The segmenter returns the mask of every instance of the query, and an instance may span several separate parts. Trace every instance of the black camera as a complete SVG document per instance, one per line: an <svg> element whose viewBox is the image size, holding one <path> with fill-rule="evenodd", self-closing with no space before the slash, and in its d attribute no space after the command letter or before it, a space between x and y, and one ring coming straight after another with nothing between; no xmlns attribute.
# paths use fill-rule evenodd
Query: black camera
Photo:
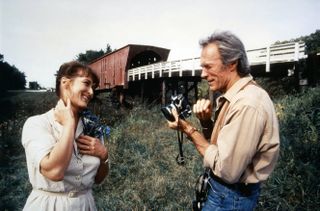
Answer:
<svg viewBox="0 0 320 211"><path fill-rule="evenodd" d="M175 119L172 113L172 109L175 108L176 108L178 114L180 119L185 119L191 115L191 108L188 102L185 97L181 94L177 94L179 95L175 95L171 96L171 103L161 108L161 110L167 120L172 121L176 120Z"/></svg>

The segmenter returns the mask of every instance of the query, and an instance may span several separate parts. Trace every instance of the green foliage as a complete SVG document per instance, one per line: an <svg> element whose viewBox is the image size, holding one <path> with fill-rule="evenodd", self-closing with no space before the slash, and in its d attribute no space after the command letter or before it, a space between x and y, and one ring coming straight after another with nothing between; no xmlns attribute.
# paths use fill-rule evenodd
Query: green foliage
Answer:
<svg viewBox="0 0 320 211"><path fill-rule="evenodd" d="M29 89L33 90L37 90L42 88L41 87L38 83L37 81L30 81L29 84Z"/></svg>
<svg viewBox="0 0 320 211"><path fill-rule="evenodd" d="M320 52L320 31L319 29L312 33L311 34L306 36L302 36L298 38L293 38L289 40L283 41L276 41L275 44L282 44L292 42L297 42L301 41L305 42L306 46L306 54L315 54Z"/></svg>
<svg viewBox="0 0 320 211"><path fill-rule="evenodd" d="M24 151L20 141L22 129L24 123L28 116L38 114L46 111L49 107L53 107L56 99L54 93L20 93L4 97L0 99L0 179L0 193L1 197L0 204L0 210L22 210L25 201L31 190L31 186L28 180L28 176Z"/></svg>
<svg viewBox="0 0 320 211"><path fill-rule="evenodd" d="M276 107L280 122L281 146L281 152L277 168L266 184L260 200L261 210L312 210L318 208L320 204L319 200L320 196L320 172L319 168L320 156L320 95L320 88L314 88L302 93L284 97L276 102Z"/></svg>
<svg viewBox="0 0 320 211"><path fill-rule="evenodd" d="M199 156L189 142L184 143L184 150L187 157L186 166L181 166L177 165L175 158L178 153L178 145L176 132L168 129L158 106L151 108L144 106L135 108L120 122L112 128L111 137L108 144L110 151L111 172L103 185L95 188L95 196L99 210L128 210L132 209L141 210L154 210L191 209L191 202L193 198L193 188L196 176L200 173L201 168Z"/></svg>
<svg viewBox="0 0 320 211"><path fill-rule="evenodd" d="M101 94L91 106L101 117L103 121L111 126L111 139L106 143L110 151L110 173L103 184L94 186L94 194L98 210L191 210L191 202L194 197L194 186L197 176L202 172L202 160L192 144L186 140L184 144L184 153L187 158L185 166L176 165L175 158L178 153L177 133L168 128L158 105L151 107L144 105L136 105L132 110L116 109L106 100L107 94ZM274 172L262 188L262 192L257 210L315 210L319 207L320 179L319 167L320 151L319 137L320 125L320 88L306 90L302 93L279 98L275 102L277 114L280 120L281 138L281 151L278 164ZM5 101L12 109L11 115L0 115L0 154L1 158L0 167L0 193L2 197L0 204L0 210L21 210L31 189L28 179L24 153L20 140L22 125L28 116L44 112L54 106L56 99L53 93L23 93L0 100L0 106ZM189 120L197 124L196 118L192 116Z"/></svg>
<svg viewBox="0 0 320 211"><path fill-rule="evenodd" d="M278 98L287 95L291 95L297 93L297 91L298 90L294 89L296 83L294 77L290 76L292 77L273 78L255 78L255 80L258 84L260 86L265 89L272 98Z"/></svg>
<svg viewBox="0 0 320 211"><path fill-rule="evenodd" d="M307 49L307 54L312 54L319 53L320 51L320 30L316 30L316 32L311 34L308 36L307 36L303 39L306 44L307 48L306 51Z"/></svg>
<svg viewBox="0 0 320 211"><path fill-rule="evenodd" d="M6 90L21 89L25 89L26 81L26 77L24 73L19 71L16 67L11 65L8 63L4 61L4 57L1 53L0 55L0 93L6 91Z"/></svg>
<svg viewBox="0 0 320 211"><path fill-rule="evenodd" d="M104 55L105 54L112 52L111 46L108 43L107 46L105 50L100 49L99 51L91 50L87 50L86 53L80 53L76 56L76 60L83 63L88 64L94 60Z"/></svg>
<svg viewBox="0 0 320 211"><path fill-rule="evenodd" d="M198 85L198 97L199 99L204 98L208 99L209 97L209 86L207 81L206 80L202 80Z"/></svg>

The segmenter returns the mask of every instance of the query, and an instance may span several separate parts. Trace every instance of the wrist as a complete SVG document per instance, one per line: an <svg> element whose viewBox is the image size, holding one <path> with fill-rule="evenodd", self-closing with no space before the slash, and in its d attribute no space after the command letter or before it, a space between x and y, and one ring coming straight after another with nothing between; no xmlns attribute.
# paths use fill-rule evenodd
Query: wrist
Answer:
<svg viewBox="0 0 320 211"><path fill-rule="evenodd" d="M76 127L76 123L73 119L71 120L67 120L64 124L65 127L74 128Z"/></svg>
<svg viewBox="0 0 320 211"><path fill-rule="evenodd" d="M196 128L192 126L188 126L185 131L185 134L189 137L191 137L197 130L198 132L197 128Z"/></svg>
<svg viewBox="0 0 320 211"><path fill-rule="evenodd" d="M108 162L108 153L106 149L105 149L103 153L102 153L100 157L100 161L105 163Z"/></svg>

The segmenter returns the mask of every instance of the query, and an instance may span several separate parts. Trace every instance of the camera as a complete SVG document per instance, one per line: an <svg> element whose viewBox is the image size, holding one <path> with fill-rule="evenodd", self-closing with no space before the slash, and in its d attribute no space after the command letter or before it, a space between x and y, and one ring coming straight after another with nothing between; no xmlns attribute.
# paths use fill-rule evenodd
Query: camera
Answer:
<svg viewBox="0 0 320 211"><path fill-rule="evenodd" d="M182 94L177 94L179 95L175 95L171 96L171 102L167 105L161 108L161 110L166 119L170 121L174 121L175 119L172 113L172 109L175 108L176 108L178 114L180 119L185 119L191 115L191 108L187 100Z"/></svg>

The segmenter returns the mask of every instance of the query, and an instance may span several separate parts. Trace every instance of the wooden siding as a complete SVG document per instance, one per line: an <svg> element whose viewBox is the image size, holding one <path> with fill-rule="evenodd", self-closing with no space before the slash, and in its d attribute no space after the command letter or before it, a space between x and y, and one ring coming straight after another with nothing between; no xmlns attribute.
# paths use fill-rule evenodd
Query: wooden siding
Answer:
<svg viewBox="0 0 320 211"><path fill-rule="evenodd" d="M153 46L139 45L127 45L117 50L103 56L97 59L90 64L90 66L98 76L100 80L99 89L111 89L117 87L127 88L128 83L127 78L127 70L133 66L137 67L139 66L167 60L170 50Z"/></svg>

